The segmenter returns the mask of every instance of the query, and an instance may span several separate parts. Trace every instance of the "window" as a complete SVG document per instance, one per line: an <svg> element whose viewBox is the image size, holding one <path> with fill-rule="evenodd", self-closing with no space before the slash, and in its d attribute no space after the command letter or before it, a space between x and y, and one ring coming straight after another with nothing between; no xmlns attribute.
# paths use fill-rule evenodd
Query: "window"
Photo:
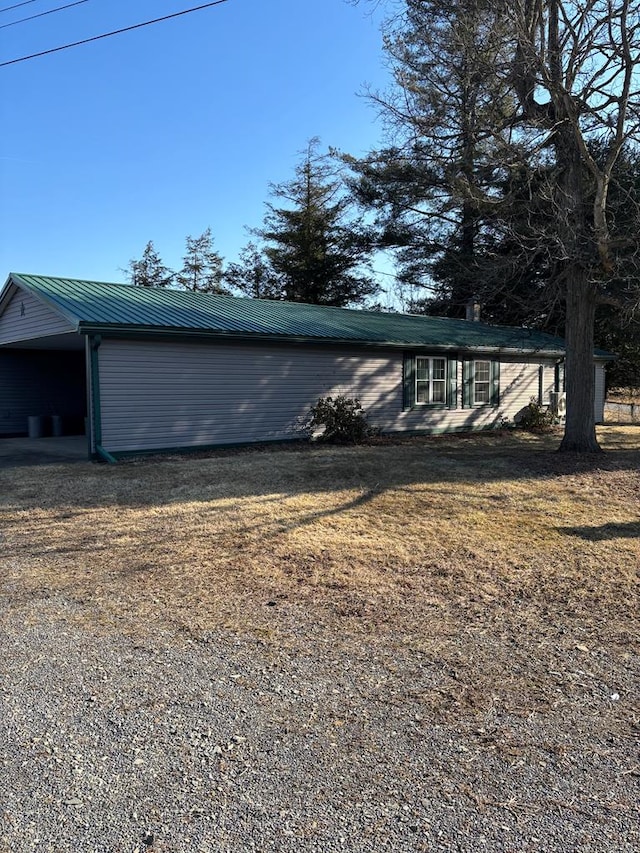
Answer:
<svg viewBox="0 0 640 853"><path fill-rule="evenodd" d="M490 361L473 361L473 401L475 405L488 404L491 400L491 365Z"/></svg>
<svg viewBox="0 0 640 853"><path fill-rule="evenodd" d="M403 358L403 411L430 406L455 410L462 403L463 408L489 406L498 407L500 400L500 361L485 358L479 359L463 360L461 364L462 370L460 376L457 357L425 355L405 351ZM457 383L462 379L461 388Z"/></svg>
<svg viewBox="0 0 640 853"><path fill-rule="evenodd" d="M499 406L500 362L496 360L479 359L463 362L463 404L465 408L477 406Z"/></svg>
<svg viewBox="0 0 640 853"><path fill-rule="evenodd" d="M403 410L407 411L411 409L430 406L456 409L458 402L458 393L457 382L458 376L457 359L444 356L436 356L420 355L410 352L405 352L403 360Z"/></svg>
<svg viewBox="0 0 640 853"><path fill-rule="evenodd" d="M446 385L446 358L417 357L415 371L416 382L415 397L416 404L446 403L447 390Z"/></svg>

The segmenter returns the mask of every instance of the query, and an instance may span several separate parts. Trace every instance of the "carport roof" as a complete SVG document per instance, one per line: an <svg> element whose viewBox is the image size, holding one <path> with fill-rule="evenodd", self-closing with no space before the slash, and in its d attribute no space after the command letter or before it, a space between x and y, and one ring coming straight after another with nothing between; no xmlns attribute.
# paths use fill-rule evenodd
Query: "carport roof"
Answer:
<svg viewBox="0 0 640 853"><path fill-rule="evenodd" d="M165 334L182 336L316 342L413 347L429 347L439 350L454 350L532 352L564 355L564 340L535 330L511 327L490 326L484 323L420 315L386 313L286 302L212 295L171 289L158 289L84 280L11 273L0 296L0 313L4 299L15 285L32 293L68 319L80 333L124 334L133 336ZM607 357L606 353L597 351L596 356Z"/></svg>

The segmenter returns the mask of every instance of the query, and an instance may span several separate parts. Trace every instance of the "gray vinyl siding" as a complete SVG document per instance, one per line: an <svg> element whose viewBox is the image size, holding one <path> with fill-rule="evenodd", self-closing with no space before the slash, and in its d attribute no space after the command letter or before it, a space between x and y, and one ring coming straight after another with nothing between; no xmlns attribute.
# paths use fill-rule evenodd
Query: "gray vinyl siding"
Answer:
<svg viewBox="0 0 640 853"><path fill-rule="evenodd" d="M223 345L110 340L104 339L98 351L102 421L102 445L110 452L278 440L296 438L309 409L321 396L342 394L359 398L371 424L385 431L435 431L482 428L498 425L503 418L513 418L538 392L540 359L523 362L502 361L500 407L484 406L462 409L461 366L458 362L458 410L420 407L402 411L402 351L361 351L289 346Z"/></svg>
<svg viewBox="0 0 640 853"><path fill-rule="evenodd" d="M168 344L103 340L98 353L99 359L103 446L109 451L179 447L289 439L299 437L299 427L310 407L321 396L340 393L359 397L372 419L387 421L398 400L401 366L400 354L392 361L386 355L373 356L299 347Z"/></svg>
<svg viewBox="0 0 640 853"><path fill-rule="evenodd" d="M0 435L17 435L26 434L29 415L60 415L75 422L75 429L85 414L86 404L84 357L82 353L12 349L0 349Z"/></svg>
<svg viewBox="0 0 640 853"><path fill-rule="evenodd" d="M65 333L73 332L74 328L70 322L31 294L18 288L0 318L0 344L13 343Z"/></svg>

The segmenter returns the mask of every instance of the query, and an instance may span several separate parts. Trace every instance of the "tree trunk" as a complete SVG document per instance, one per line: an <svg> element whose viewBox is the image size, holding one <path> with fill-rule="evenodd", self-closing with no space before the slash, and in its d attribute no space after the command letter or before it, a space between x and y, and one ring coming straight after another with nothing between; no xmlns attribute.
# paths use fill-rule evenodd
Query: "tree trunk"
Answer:
<svg viewBox="0 0 640 853"><path fill-rule="evenodd" d="M565 375L567 400L565 432L559 451L591 453L600 451L595 432L595 410L594 326L597 295L597 287L591 278L592 240L586 220L586 177L572 119L573 105L560 98L555 107L555 119L560 123L555 136L556 159L560 172L556 196L558 232L566 258L563 265L566 291L565 341L566 347ZM558 38L558 0L550 4L549 42L552 56L552 74L561 82L562 76Z"/></svg>
<svg viewBox="0 0 640 853"><path fill-rule="evenodd" d="M565 433L558 451L567 452L593 453L601 450L596 438L595 417L594 329L596 302L596 287L588 281L587 269L573 264L568 273L566 293L566 324L565 328L566 350L565 372L567 401Z"/></svg>

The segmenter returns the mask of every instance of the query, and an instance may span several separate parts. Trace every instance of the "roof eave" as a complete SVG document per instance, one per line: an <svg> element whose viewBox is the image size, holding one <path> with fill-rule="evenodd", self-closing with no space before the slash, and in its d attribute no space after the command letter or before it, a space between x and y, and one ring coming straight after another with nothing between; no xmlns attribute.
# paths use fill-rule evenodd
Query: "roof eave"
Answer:
<svg viewBox="0 0 640 853"><path fill-rule="evenodd" d="M480 345L473 346L457 344L446 345L412 341L370 340L353 338L327 337L265 333L186 329L172 327L124 326L117 324L82 322L78 323L78 332L85 335L97 334L126 339L143 337L168 338L187 338L195 341L202 340L226 342L273 343L328 346L345 346L371 348L416 349L449 353L453 352L516 355L534 354L553 358L564 357L565 350L557 348L551 349L535 347L484 346Z"/></svg>
<svg viewBox="0 0 640 853"><path fill-rule="evenodd" d="M0 316L4 312L5 308L11 300L18 288L15 282L13 281L10 275L0 291Z"/></svg>

